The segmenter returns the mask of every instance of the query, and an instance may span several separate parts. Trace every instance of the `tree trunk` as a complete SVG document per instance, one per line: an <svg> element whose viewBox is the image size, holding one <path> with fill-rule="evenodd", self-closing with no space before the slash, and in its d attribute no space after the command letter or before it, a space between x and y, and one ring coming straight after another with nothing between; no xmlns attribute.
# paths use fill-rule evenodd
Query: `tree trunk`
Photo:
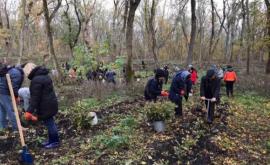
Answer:
<svg viewBox="0 0 270 165"><path fill-rule="evenodd" d="M25 12L26 4L26 0L22 0L21 3L22 3L21 6L21 26L20 33L19 48L19 55L18 62L16 63L20 64L21 63L21 59L23 55L24 47L24 38L25 22Z"/></svg>
<svg viewBox="0 0 270 165"><path fill-rule="evenodd" d="M268 49L268 60L266 66L266 74L270 74L270 41L269 43L270 39L270 4L269 0L265 0L265 3L267 7L267 26L268 34L267 32L268 39L267 43Z"/></svg>
<svg viewBox="0 0 270 165"><path fill-rule="evenodd" d="M208 61L210 62L212 58L212 50L213 42L215 34L215 14L214 10L215 10L214 4L214 0L211 0L211 27L212 25L211 32L210 42L209 49L209 54Z"/></svg>
<svg viewBox="0 0 270 165"><path fill-rule="evenodd" d="M135 0L133 1L128 1L130 2L128 16L127 21L126 38L126 44L127 56L126 73L126 81L128 84L132 82L134 76L134 72L132 66L132 62L133 54L132 50L133 32L133 26L135 14L137 8L141 0Z"/></svg>
<svg viewBox="0 0 270 165"><path fill-rule="evenodd" d="M196 10L196 0L191 0L191 37L189 45L189 48L187 60L187 64L191 64L193 60L193 49L195 44L196 34L196 12L195 14Z"/></svg>
<svg viewBox="0 0 270 165"><path fill-rule="evenodd" d="M250 18L249 20L250 16L249 5L249 0L246 0L246 16L247 20L246 18L247 24L247 38L246 36L247 40L246 38L247 46L247 60L246 71L248 75L250 72Z"/></svg>
<svg viewBox="0 0 270 165"><path fill-rule="evenodd" d="M47 36L49 44L49 53L51 57L52 55L54 62L55 68L56 68L59 74L59 77L61 81L63 80L63 76L62 71L58 62L58 60L55 53L53 42L52 30L50 24L52 19L54 15L53 14L55 14L59 8L61 4L61 1L58 1L58 3L59 7L55 8L54 12L53 13L52 15L49 15L48 4L47 5L47 0L43 0L43 7L45 20L46 26Z"/></svg>
<svg viewBox="0 0 270 165"><path fill-rule="evenodd" d="M245 26L246 22L245 24L246 19L245 4L244 0L241 0L242 12L242 24L241 29L242 27L241 31L240 42L240 52L238 54L238 60L237 60L239 64L241 61L241 57L243 57L244 53L244 43L243 45L244 40Z"/></svg>

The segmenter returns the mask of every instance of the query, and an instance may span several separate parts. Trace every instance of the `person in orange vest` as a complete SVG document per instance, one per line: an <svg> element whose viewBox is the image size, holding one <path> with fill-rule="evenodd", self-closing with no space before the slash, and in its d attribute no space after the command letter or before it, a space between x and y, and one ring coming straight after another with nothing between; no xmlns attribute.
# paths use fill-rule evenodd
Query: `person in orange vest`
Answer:
<svg viewBox="0 0 270 165"><path fill-rule="evenodd" d="M235 72L232 67L233 66L229 66L228 65L227 70L224 75L224 81L226 85L226 92L228 97L230 97L230 94L233 98L233 88L234 84L237 80L237 76Z"/></svg>

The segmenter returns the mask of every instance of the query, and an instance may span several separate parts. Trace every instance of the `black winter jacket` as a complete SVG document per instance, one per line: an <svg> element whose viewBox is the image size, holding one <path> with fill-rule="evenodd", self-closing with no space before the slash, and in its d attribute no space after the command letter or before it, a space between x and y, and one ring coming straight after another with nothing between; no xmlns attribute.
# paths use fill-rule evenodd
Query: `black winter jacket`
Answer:
<svg viewBox="0 0 270 165"><path fill-rule="evenodd" d="M211 80L209 76L206 76L202 77L201 81L200 92L200 96L204 96L205 97L208 99L210 99L214 97L217 98L219 98L220 85L220 81L216 76L216 78Z"/></svg>
<svg viewBox="0 0 270 165"><path fill-rule="evenodd" d="M48 69L45 68L41 66L38 66L32 70L28 77L31 81L30 88L30 93L31 97L30 101L30 105L27 111L31 113L36 112L37 116L38 116L39 120L45 120L49 118L55 116L58 111L58 103L54 90L52 81L48 74L49 73Z"/></svg>
<svg viewBox="0 0 270 165"><path fill-rule="evenodd" d="M157 96L161 95L161 94L163 83L159 82L158 81L156 78L151 78L150 81L149 79L145 88L144 95L146 100L149 100L156 101L157 97Z"/></svg>

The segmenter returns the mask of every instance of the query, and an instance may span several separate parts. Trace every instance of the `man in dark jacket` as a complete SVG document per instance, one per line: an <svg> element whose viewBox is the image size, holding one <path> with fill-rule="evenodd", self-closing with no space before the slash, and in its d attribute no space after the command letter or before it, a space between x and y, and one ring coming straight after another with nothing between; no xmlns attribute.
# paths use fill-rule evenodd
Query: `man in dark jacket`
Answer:
<svg viewBox="0 0 270 165"><path fill-rule="evenodd" d="M30 96L31 94L30 104L28 109L25 115L26 120L31 120L32 118L32 113L36 113L39 120L43 121L48 130L49 140L43 143L43 147L47 149L54 148L59 146L59 138L57 128L53 117L57 114L58 110L58 103L57 98L55 94L52 81L48 74L49 74L49 70L41 66L36 66L30 73L28 77L31 81L30 88Z"/></svg>
<svg viewBox="0 0 270 165"><path fill-rule="evenodd" d="M172 81L171 88L170 86L169 98L172 102L176 104L177 106L175 109L175 115L179 117L180 116L182 116L182 99L183 95L186 99L187 100L188 98L188 94L191 93L192 85L192 83L190 79L190 72L184 70L177 73L174 77Z"/></svg>
<svg viewBox="0 0 270 165"><path fill-rule="evenodd" d="M215 70L211 69L209 71L208 69L206 76L202 77L201 82L200 91L200 95L202 100L205 100L205 103L208 109L207 110L208 112L207 121L210 125L213 122L214 116L215 105L218 97L219 97L220 86L219 84L220 82L215 72ZM208 105L209 102L209 107Z"/></svg>
<svg viewBox="0 0 270 165"><path fill-rule="evenodd" d="M169 77L169 67L167 65L164 67L165 79L165 84L167 84Z"/></svg>
<svg viewBox="0 0 270 165"><path fill-rule="evenodd" d="M167 94L167 93L162 91L163 82L165 77L164 71L161 69L156 69L155 72L155 77L152 78L148 80L147 84L145 88L144 95L146 100L151 101L156 101L158 96L166 96Z"/></svg>
<svg viewBox="0 0 270 165"><path fill-rule="evenodd" d="M17 130L17 127L15 115L13 109L11 100L10 93L7 82L6 78L6 74L9 74L11 78L13 88L15 97L16 97L16 101L18 98L18 91L22 84L24 75L23 76L23 71L18 68L14 67L9 67L8 69L7 65L1 64L0 65L0 129L4 129L6 128L8 123L7 120L7 116L10 121L12 125L13 130Z"/></svg>

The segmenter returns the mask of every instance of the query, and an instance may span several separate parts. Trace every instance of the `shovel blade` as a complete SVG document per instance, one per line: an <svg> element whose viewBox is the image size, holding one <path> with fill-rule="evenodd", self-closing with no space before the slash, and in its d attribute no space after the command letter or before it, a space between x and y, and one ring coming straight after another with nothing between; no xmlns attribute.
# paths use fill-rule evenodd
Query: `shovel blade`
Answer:
<svg viewBox="0 0 270 165"><path fill-rule="evenodd" d="M32 156L29 152L27 147L25 145L21 151L20 156L20 160L21 164L28 165L32 165L33 164L33 160Z"/></svg>

